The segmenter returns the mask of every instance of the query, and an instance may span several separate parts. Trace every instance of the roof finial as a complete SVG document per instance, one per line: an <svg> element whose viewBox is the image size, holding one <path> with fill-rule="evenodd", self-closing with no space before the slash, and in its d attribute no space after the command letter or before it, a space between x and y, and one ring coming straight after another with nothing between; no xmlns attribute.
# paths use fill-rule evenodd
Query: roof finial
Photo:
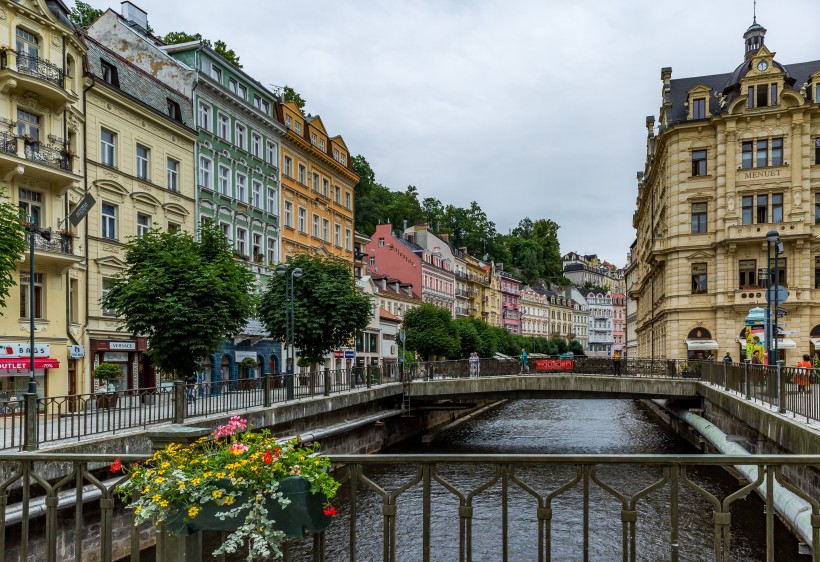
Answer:
<svg viewBox="0 0 820 562"><path fill-rule="evenodd" d="M753 23L756 23L756 0L753 0Z"/></svg>

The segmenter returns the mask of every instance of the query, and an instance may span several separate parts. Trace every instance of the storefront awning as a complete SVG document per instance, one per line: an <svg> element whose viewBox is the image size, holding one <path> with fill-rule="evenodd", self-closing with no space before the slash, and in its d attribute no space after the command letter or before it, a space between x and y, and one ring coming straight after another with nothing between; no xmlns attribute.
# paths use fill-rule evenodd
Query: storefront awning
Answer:
<svg viewBox="0 0 820 562"><path fill-rule="evenodd" d="M797 347L796 343L792 339L786 338L781 338L777 340L777 345L778 349L794 349Z"/></svg>
<svg viewBox="0 0 820 562"><path fill-rule="evenodd" d="M15 370L30 370L30 358L14 358L10 359L0 359L0 369ZM59 368L59 361L53 358L47 357L35 357L35 369L40 369Z"/></svg>
<svg viewBox="0 0 820 562"><path fill-rule="evenodd" d="M810 338L811 343L815 346L816 349L820 349L820 338Z"/></svg>
<svg viewBox="0 0 820 562"><path fill-rule="evenodd" d="M689 350L715 350L719 349L718 341L714 340L686 340L686 344Z"/></svg>

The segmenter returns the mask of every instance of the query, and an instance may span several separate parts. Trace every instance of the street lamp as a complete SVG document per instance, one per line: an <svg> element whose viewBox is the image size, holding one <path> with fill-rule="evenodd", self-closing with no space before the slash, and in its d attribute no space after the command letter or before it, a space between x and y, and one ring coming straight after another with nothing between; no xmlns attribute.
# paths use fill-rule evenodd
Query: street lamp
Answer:
<svg viewBox="0 0 820 562"><path fill-rule="evenodd" d="M294 285L294 279L302 276L303 272L299 267L293 269L288 277L285 281L285 347L287 351L285 355L286 371L286 389L288 399L292 399L294 395L293 377L295 358L294 352L295 336L295 308ZM278 275L283 276L287 274L287 266L280 264L275 270Z"/></svg>
<svg viewBox="0 0 820 562"><path fill-rule="evenodd" d="M401 378L402 382L404 382L405 376L405 348L406 332L404 328L401 328L399 334L400 339L402 344L402 352L400 360Z"/></svg>
<svg viewBox="0 0 820 562"><path fill-rule="evenodd" d="M778 352L778 331L777 320L779 280L779 256L783 249L783 245L779 238L779 233L775 230L771 230L766 234L767 246L767 256L769 260L769 282L767 285L767 297L769 313L769 321L771 340L774 344L773 348L775 365L777 369L778 379L778 400L780 413L785 413L785 409L783 403L784 388L781 379L780 366ZM774 270L772 273L771 250L774 246ZM773 274L774 280L774 290L772 295L771 286L771 279ZM771 351L772 347L767 339L767 346ZM771 364L771 352L769 355L769 364ZM773 313L772 315L772 300L773 302Z"/></svg>
<svg viewBox="0 0 820 562"><path fill-rule="evenodd" d="M28 295L29 299L30 343L30 372L28 394L37 394L37 389L35 375L35 297L34 291L35 281L34 261L35 241L35 234L38 235L46 241L51 241L52 235L51 229L42 229L36 225L33 215L28 218L28 227L30 247Z"/></svg>

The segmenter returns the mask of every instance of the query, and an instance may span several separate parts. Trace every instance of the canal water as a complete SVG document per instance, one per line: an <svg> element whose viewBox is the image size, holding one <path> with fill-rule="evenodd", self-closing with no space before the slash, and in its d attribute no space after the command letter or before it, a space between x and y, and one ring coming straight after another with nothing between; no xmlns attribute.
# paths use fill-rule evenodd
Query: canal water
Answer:
<svg viewBox="0 0 820 562"><path fill-rule="evenodd" d="M385 452L391 453L628 454L689 454L697 452L677 436L654 423L638 402L627 400L525 400L510 402L441 435L432 445L409 442ZM680 484L680 561L713 561L713 522L711 505ZM637 560L668 561L670 537L669 487L662 488L638 504ZM621 560L622 531L619 502L593 484L590 498L590 560L606 562ZM583 560L582 492L580 485L553 501L552 559L559 562ZM765 523L763 503L754 492L744 500L736 501L732 510L732 561L765 561ZM500 483L479 494L475 501L472 538L473 561L501 561L501 532ZM509 560L519 562L537 560L536 500L519 489L511 489L509 501ZM435 485L432 495L432 559L443 562L459 560L459 523L457 499L441 485ZM422 506L420 485L402 494L398 501L397 540L397 560L415 562L422 559ZM357 561L382 561L382 498L359 487ZM599 477L618 491L629 495L662 478L659 468L600 467ZM348 560L347 491L343 488L334 503L340 507L340 517L327 532L327 560L338 562ZM572 467L547 469L530 469L517 472L522 480L543 494L573 479L575 472ZM721 499L738 488L736 481L720 468L690 470L690 478ZM469 492L492 478L491 470L483 466L461 471L442 466L441 474L461 492ZM797 555L797 541L777 521L776 542L778 562L805 562L808 558ZM374 481L391 491L411 478L413 470L407 467L386 467L369 475ZM291 543L292 560L311 560L306 544Z"/></svg>

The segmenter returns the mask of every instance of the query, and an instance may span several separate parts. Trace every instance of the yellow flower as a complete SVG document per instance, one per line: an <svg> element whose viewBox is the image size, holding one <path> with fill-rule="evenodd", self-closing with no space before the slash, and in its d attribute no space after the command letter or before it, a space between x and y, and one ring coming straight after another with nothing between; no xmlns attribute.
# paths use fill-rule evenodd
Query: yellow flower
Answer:
<svg viewBox="0 0 820 562"><path fill-rule="evenodd" d="M149 492L150 494L150 486L146 486L142 491L142 495L147 495Z"/></svg>
<svg viewBox="0 0 820 562"><path fill-rule="evenodd" d="M152 502L158 502L161 500L161 496L159 494L155 494L152 498Z"/></svg>
<svg viewBox="0 0 820 562"><path fill-rule="evenodd" d="M162 507L164 508L168 506L168 501L164 500L163 499L160 503L160 507Z"/></svg>
<svg viewBox="0 0 820 562"><path fill-rule="evenodd" d="M141 511L143 506L139 505L137 507L136 505L135 511L134 509L135 514L139 514Z"/></svg>
<svg viewBox="0 0 820 562"><path fill-rule="evenodd" d="M201 481L201 479L197 477L196 477L192 479L191 483L195 486L199 485Z"/></svg>
<svg viewBox="0 0 820 562"><path fill-rule="evenodd" d="M216 490L212 492L212 496L217 499L222 497L223 495L223 491L221 490Z"/></svg>
<svg viewBox="0 0 820 562"><path fill-rule="evenodd" d="M192 518L197 516L200 510L197 506L193 506L188 509L188 516Z"/></svg>
<svg viewBox="0 0 820 562"><path fill-rule="evenodd" d="M225 500L224 501L225 505L232 505L234 502L234 498L231 496L226 496Z"/></svg>
<svg viewBox="0 0 820 562"><path fill-rule="evenodd" d="M163 482L167 480L163 477L157 477L156 480L157 483L161 483Z"/></svg>
<svg viewBox="0 0 820 562"><path fill-rule="evenodd" d="M218 472L217 474L216 472L216 477L220 479L221 479L225 478L226 474L223 472Z"/></svg>
<svg viewBox="0 0 820 562"><path fill-rule="evenodd" d="M185 489L185 484L184 482L180 482L178 488L178 489L182 490Z"/></svg>
<svg viewBox="0 0 820 562"><path fill-rule="evenodd" d="M161 464L161 468L168 468L170 467L170 463L166 461Z"/></svg>

